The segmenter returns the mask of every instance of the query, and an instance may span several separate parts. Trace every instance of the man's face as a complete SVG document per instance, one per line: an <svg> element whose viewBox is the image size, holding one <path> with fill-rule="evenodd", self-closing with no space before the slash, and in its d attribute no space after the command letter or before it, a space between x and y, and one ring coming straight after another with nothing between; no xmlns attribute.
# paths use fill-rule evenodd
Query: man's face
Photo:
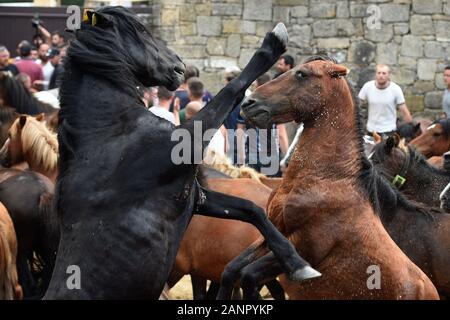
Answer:
<svg viewBox="0 0 450 320"><path fill-rule="evenodd" d="M39 47L38 54L40 59L45 62L46 60L47 62L48 58L46 55L49 49L49 45L45 44L43 44Z"/></svg>
<svg viewBox="0 0 450 320"><path fill-rule="evenodd" d="M4 51L0 51L0 66L2 67L6 67L8 65L9 55L9 51L7 50L2 50Z"/></svg>
<svg viewBox="0 0 450 320"><path fill-rule="evenodd" d="M30 54L31 59L36 60L38 59L38 50L31 50L31 56Z"/></svg>
<svg viewBox="0 0 450 320"><path fill-rule="evenodd" d="M60 61L60 55L56 55L56 56L50 58L50 60L53 66L54 64L54 66L57 65Z"/></svg>
<svg viewBox="0 0 450 320"><path fill-rule="evenodd" d="M56 34L52 36L52 45L55 47L59 45L61 40L59 35Z"/></svg>
<svg viewBox="0 0 450 320"><path fill-rule="evenodd" d="M444 82L448 85L446 86L450 86L450 70L445 70L444 73Z"/></svg>
<svg viewBox="0 0 450 320"><path fill-rule="evenodd" d="M291 66L285 63L285 62L284 58L280 58L276 67L276 69L279 73L283 73L291 69Z"/></svg>
<svg viewBox="0 0 450 320"><path fill-rule="evenodd" d="M376 82L380 85L385 85L390 79L390 72L388 67L386 66L381 66L377 68L376 73Z"/></svg>

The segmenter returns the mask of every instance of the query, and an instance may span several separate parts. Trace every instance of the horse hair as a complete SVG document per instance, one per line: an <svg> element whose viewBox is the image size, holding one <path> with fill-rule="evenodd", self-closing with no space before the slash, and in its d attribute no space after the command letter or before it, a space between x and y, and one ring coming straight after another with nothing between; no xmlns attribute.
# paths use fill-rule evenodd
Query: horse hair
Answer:
<svg viewBox="0 0 450 320"><path fill-rule="evenodd" d="M45 103L41 102L32 95L24 86L21 82L10 76L5 76L3 79L3 89L5 93L5 104L16 109L18 113L23 114L36 115L40 113L45 113L50 112L56 110L49 105Z"/></svg>

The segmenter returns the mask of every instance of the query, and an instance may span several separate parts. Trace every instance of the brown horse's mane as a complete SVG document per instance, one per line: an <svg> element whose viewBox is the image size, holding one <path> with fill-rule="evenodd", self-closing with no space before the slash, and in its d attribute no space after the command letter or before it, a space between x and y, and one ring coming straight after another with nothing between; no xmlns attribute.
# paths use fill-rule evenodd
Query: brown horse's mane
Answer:
<svg viewBox="0 0 450 320"><path fill-rule="evenodd" d="M48 129L43 122L41 122L30 116L28 116L25 124L21 130L21 135L23 152L25 153L29 151L34 159L43 166L45 171L51 171L56 170L58 161L58 145L57 136ZM13 124L10 131L12 140L17 137L20 118L17 118Z"/></svg>

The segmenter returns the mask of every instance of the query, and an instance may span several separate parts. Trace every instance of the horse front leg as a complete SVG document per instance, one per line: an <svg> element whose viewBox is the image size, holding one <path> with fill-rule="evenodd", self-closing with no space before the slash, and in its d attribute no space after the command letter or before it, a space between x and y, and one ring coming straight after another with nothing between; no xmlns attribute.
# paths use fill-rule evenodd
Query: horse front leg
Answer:
<svg viewBox="0 0 450 320"><path fill-rule="evenodd" d="M266 240L267 245L277 258L284 272L288 273L291 279L299 281L321 275L310 267L309 263L299 256L293 245L276 228L270 221L266 215L263 209L257 206L252 202L247 200L208 190L199 186L200 190L200 196L195 213L219 218L240 220L252 224L259 230Z"/></svg>

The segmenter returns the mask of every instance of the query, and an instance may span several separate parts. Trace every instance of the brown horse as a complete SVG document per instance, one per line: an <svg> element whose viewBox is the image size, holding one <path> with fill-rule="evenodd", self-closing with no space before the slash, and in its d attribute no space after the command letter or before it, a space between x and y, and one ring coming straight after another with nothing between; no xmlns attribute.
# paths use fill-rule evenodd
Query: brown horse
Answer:
<svg viewBox="0 0 450 320"><path fill-rule="evenodd" d="M429 158L433 156L441 156L446 152L450 150L450 119L444 118L436 121L432 124L419 136L409 143L422 153L425 157Z"/></svg>
<svg viewBox="0 0 450 320"><path fill-rule="evenodd" d="M250 224L234 220L226 220L198 215L194 215L190 222L182 240L173 269L169 277L168 283L171 288L182 276L189 274L193 277L197 277L195 281L202 281L201 278L208 279L219 284L221 275L226 265L234 258L261 236L260 232ZM208 179L208 186L214 191L250 200L260 207L265 208L272 190L256 180L247 178L227 179ZM204 293L199 292L199 288L193 281L194 293L194 298L204 297Z"/></svg>
<svg viewBox="0 0 450 320"><path fill-rule="evenodd" d="M44 118L36 118L23 115L16 119L9 130L9 136L0 152L0 162L4 167L8 167L15 165L24 161L28 163L30 169L46 176L55 183L58 172L57 164L58 162L58 144L56 134L50 131L42 120Z"/></svg>
<svg viewBox="0 0 450 320"><path fill-rule="evenodd" d="M18 299L23 299L22 290L19 284L16 266L17 244L16 236L12 220L11 219L6 208L0 202L0 300L9 299L7 300Z"/></svg>
<svg viewBox="0 0 450 320"><path fill-rule="evenodd" d="M271 220L293 243L297 249L324 276L302 283L284 282L284 287L290 298L297 299L439 299L438 292L428 277L404 254L387 233L377 213L379 209L376 179L376 173L364 155L359 110L353 99L349 85L342 77L348 73L347 69L328 60L323 56L314 58L257 89L242 106L242 112L249 121L259 127L266 127L271 123L282 123L294 120L304 123L305 129L290 162L281 185L269 200L268 213ZM254 294L254 289L260 280L279 274L281 270L277 262L262 244L247 250L237 258L225 269L222 280L223 286L219 293L220 299L230 295L230 285L240 278L241 287ZM371 272L379 272L378 282L371 282Z"/></svg>

